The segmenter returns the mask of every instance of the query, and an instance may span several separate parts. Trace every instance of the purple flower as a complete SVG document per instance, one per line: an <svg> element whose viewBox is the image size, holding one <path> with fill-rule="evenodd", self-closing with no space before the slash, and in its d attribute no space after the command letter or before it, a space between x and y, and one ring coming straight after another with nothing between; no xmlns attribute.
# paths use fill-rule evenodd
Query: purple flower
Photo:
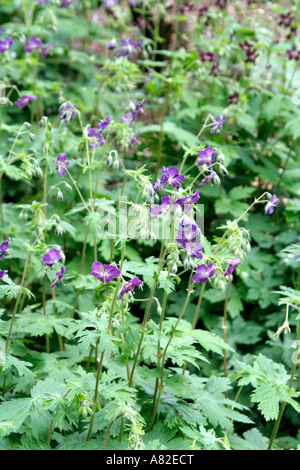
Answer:
<svg viewBox="0 0 300 470"><path fill-rule="evenodd" d="M105 265L98 261L97 261L92 264L91 273L94 277L98 278L101 282L106 283L111 281L115 278L119 277L121 273L122 272L113 265Z"/></svg>
<svg viewBox="0 0 300 470"><path fill-rule="evenodd" d="M184 217L181 222L181 226L179 229L177 236L176 241L180 244L185 248L186 243L194 243L196 240L197 235L200 233L200 229L194 224L190 221L188 220L186 221Z"/></svg>
<svg viewBox="0 0 300 470"><path fill-rule="evenodd" d="M7 240L1 243L0 248L0 258L1 262L3 259L3 255L8 254L10 253L8 247L10 240L9 236L8 238L7 236Z"/></svg>
<svg viewBox="0 0 300 470"><path fill-rule="evenodd" d="M139 118L141 113L144 113L143 107L147 100L145 99L140 103L136 104L135 108L133 111L126 113L123 117L120 122L122 123L126 123L130 126L128 127L133 127L133 123Z"/></svg>
<svg viewBox="0 0 300 470"><path fill-rule="evenodd" d="M210 167L209 170L209 174L203 178L204 179L200 182L199 187L201 187L206 183L207 183L211 182L215 174L214 170Z"/></svg>
<svg viewBox="0 0 300 470"><path fill-rule="evenodd" d="M139 52L142 50L143 40L135 41L131 38L127 39L129 40L123 39L121 39L121 46L118 51L117 54L119 57L124 56L134 56Z"/></svg>
<svg viewBox="0 0 300 470"><path fill-rule="evenodd" d="M185 212L190 212L190 211L192 208L192 204L194 204L200 199L199 190L196 190L192 195L183 197L178 199L174 203L174 205L179 205L184 211Z"/></svg>
<svg viewBox="0 0 300 470"><path fill-rule="evenodd" d="M29 39L26 39L25 44L25 51L28 52L32 52L33 50L37 50L41 49L42 45L42 41L36 37L33 37Z"/></svg>
<svg viewBox="0 0 300 470"><path fill-rule="evenodd" d="M24 95L23 94L19 100L15 101L15 105L17 105L19 109L26 107L30 102L36 100L36 97L34 96Z"/></svg>
<svg viewBox="0 0 300 470"><path fill-rule="evenodd" d="M164 184L170 185L173 187L180 187L184 179L184 175L179 175L178 170L175 166L173 166L168 169L167 170L165 166L163 166L162 171L161 183Z"/></svg>
<svg viewBox="0 0 300 470"><path fill-rule="evenodd" d="M217 55L211 52L201 52L200 51L199 56L202 62L212 62L216 60L217 56Z"/></svg>
<svg viewBox="0 0 300 470"><path fill-rule="evenodd" d="M61 176L65 176L66 174L65 168L68 167L69 163L68 159L67 161L67 157L66 153L61 153L57 154L57 159L55 163L55 167L58 171Z"/></svg>
<svg viewBox="0 0 300 470"><path fill-rule="evenodd" d="M200 259L204 258L201 252L203 249L203 245L199 243L194 244L190 242L186 242L184 245L184 248L189 256L193 259L195 258Z"/></svg>
<svg viewBox="0 0 300 470"><path fill-rule="evenodd" d="M238 102L239 97L239 93L237 92L235 92L235 93L229 96L228 99L228 105L237 104Z"/></svg>
<svg viewBox="0 0 300 470"><path fill-rule="evenodd" d="M122 289L120 293L120 299L122 299L125 293L129 293L132 294L133 290L134 292L135 287L142 285L144 283L137 277L136 277L129 280Z"/></svg>
<svg viewBox="0 0 300 470"><path fill-rule="evenodd" d="M0 40L0 53L2 53L6 51L10 50L11 47L14 41L8 36L6 36L4 40Z"/></svg>
<svg viewBox="0 0 300 470"><path fill-rule="evenodd" d="M59 250L55 248L51 248L43 257L42 259L44 263L46 266L51 267L56 264L58 263L58 262L61 258L61 250Z"/></svg>
<svg viewBox="0 0 300 470"><path fill-rule="evenodd" d="M291 24L293 20L293 17L291 17L291 12L289 12L285 14L281 14L280 17L279 25L282 26L286 27L290 27Z"/></svg>
<svg viewBox="0 0 300 470"><path fill-rule="evenodd" d="M71 5L73 2L73 0L61 0L60 8L61 6L61 8Z"/></svg>
<svg viewBox="0 0 300 470"><path fill-rule="evenodd" d="M62 104L59 109L59 114L61 114L61 120L64 124L73 120L77 112L77 108L78 109L76 105L74 105L68 101Z"/></svg>
<svg viewBox="0 0 300 470"><path fill-rule="evenodd" d="M213 277L216 271L214 267L214 263L212 261L207 267L204 263L196 267L196 269L197 273L193 275L193 278L192 278L195 283L206 283L209 279Z"/></svg>
<svg viewBox="0 0 300 470"><path fill-rule="evenodd" d="M216 122L213 125L210 132L212 134L219 132L221 130L226 119L226 116L224 115L220 115L216 118Z"/></svg>
<svg viewBox="0 0 300 470"><path fill-rule="evenodd" d="M66 271L66 268L63 266L62 266L60 271L57 271L56 274L57 277L56 278L52 284L51 288L55 288L57 284L58 283L62 282L63 277Z"/></svg>
<svg viewBox="0 0 300 470"><path fill-rule="evenodd" d="M117 48L118 46L118 44L115 38L114 38L107 44L107 48L110 50L113 50Z"/></svg>
<svg viewBox="0 0 300 470"><path fill-rule="evenodd" d="M228 267L225 273L224 272L224 276L231 275L233 274L234 269L237 264L242 264L242 261L238 258L237 258L228 262Z"/></svg>
<svg viewBox="0 0 300 470"><path fill-rule="evenodd" d="M249 43L247 42L249 41L244 41L244 43L240 43L239 45L242 50L246 53L246 57L245 62L252 62L254 63L259 54L257 51L257 49Z"/></svg>
<svg viewBox="0 0 300 470"><path fill-rule="evenodd" d="M275 207L280 203L280 201L277 197L275 193L271 198L270 200L265 207L265 215L271 215L274 211Z"/></svg>
<svg viewBox="0 0 300 470"><path fill-rule="evenodd" d="M105 4L107 9L111 9L116 6L118 6L118 0L103 0Z"/></svg>
<svg viewBox="0 0 300 470"><path fill-rule="evenodd" d="M286 51L287 54L289 58L289 60L291 60L296 59L294 60L299 61L300 59L300 53L297 49L295 45L294 46L293 44L292 49Z"/></svg>
<svg viewBox="0 0 300 470"><path fill-rule="evenodd" d="M4 276L4 275L8 273L8 270L0 270L0 280L2 280Z"/></svg>
<svg viewBox="0 0 300 470"><path fill-rule="evenodd" d="M152 218L154 218L161 214L162 214L166 215L169 211L171 203L172 197L168 195L161 198L161 205L150 206L151 219Z"/></svg>
<svg viewBox="0 0 300 470"><path fill-rule="evenodd" d="M52 43L51 45L50 43L49 45L42 47L41 59L42 57L43 59L47 56L49 52L53 47Z"/></svg>
<svg viewBox="0 0 300 470"><path fill-rule="evenodd" d="M197 163L197 165L201 166L205 164L208 166L209 166L214 162L216 154L216 151L213 151L212 147L209 146L204 150L199 151L199 152L198 156L199 160Z"/></svg>

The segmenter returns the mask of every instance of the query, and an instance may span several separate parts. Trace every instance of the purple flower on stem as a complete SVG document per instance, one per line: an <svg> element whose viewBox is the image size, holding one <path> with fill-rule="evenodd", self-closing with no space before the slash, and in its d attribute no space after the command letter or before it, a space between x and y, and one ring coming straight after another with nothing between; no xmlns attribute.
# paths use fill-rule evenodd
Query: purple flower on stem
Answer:
<svg viewBox="0 0 300 470"><path fill-rule="evenodd" d="M139 118L141 113L144 113L143 107L145 104L147 100L145 99L140 103L136 104L135 108L133 111L126 113L123 117L120 122L122 123L126 123L130 126L128 127L133 127L133 123Z"/></svg>
<svg viewBox="0 0 300 470"><path fill-rule="evenodd" d="M198 186L201 187L206 183L207 183L211 182L215 174L214 170L210 167L209 170L209 174L203 178L203 179Z"/></svg>
<svg viewBox="0 0 300 470"><path fill-rule="evenodd" d="M186 243L194 243L196 240L197 235L200 233L200 229L194 224L190 222L185 223L185 219L184 218L181 222L181 226L178 232L177 236L176 241L180 244L185 248Z"/></svg>
<svg viewBox="0 0 300 470"><path fill-rule="evenodd" d="M178 199L174 203L174 205L179 205L184 211L185 212L190 212L192 209L192 205L196 203L200 199L199 190L196 190L192 195L183 197Z"/></svg>
<svg viewBox="0 0 300 470"><path fill-rule="evenodd" d="M156 217L161 214L162 214L166 215L169 211L172 198L172 197L168 195L161 198L161 205L150 206L150 210L151 216L152 219Z"/></svg>
<svg viewBox="0 0 300 470"><path fill-rule="evenodd" d="M224 272L224 276L231 275L233 274L235 266L238 264L242 264L242 261L238 258L237 258L228 262L228 267L225 273Z"/></svg>
<svg viewBox="0 0 300 470"><path fill-rule="evenodd" d="M61 176L65 176L66 175L66 171L65 170L67 166L68 168L69 162L67 159L67 157L66 153L60 153L58 154L57 155L57 159L55 163L55 167L58 171Z"/></svg>
<svg viewBox="0 0 300 470"><path fill-rule="evenodd" d="M198 156L199 160L197 163L197 165L201 166L205 164L208 166L209 166L214 162L216 154L216 151L213 150L212 147L208 146L206 149L199 151L199 152Z"/></svg>
<svg viewBox="0 0 300 470"><path fill-rule="evenodd" d="M10 240L9 236L8 238L7 236L7 240L1 243L0 248L0 258L1 262L3 259L3 255L8 254L10 253L8 247Z"/></svg>
<svg viewBox="0 0 300 470"><path fill-rule="evenodd" d="M0 280L2 280L4 276L4 275L8 273L8 270L0 270Z"/></svg>
<svg viewBox="0 0 300 470"><path fill-rule="evenodd" d="M120 293L120 299L122 299L125 293L127 293L132 294L135 288L136 287L141 285L144 283L137 277L136 277L129 280L122 289Z"/></svg>
<svg viewBox="0 0 300 470"><path fill-rule="evenodd" d="M190 242L186 242L184 245L184 248L189 256L191 257L189 258L195 259L193 258L202 259L203 257L203 256L201 252L203 249L203 245L199 243L194 244Z"/></svg>
<svg viewBox="0 0 300 470"><path fill-rule="evenodd" d="M105 265L98 261L97 261L92 264L91 273L91 274L102 282L105 283L112 281L113 281L114 278L118 278L122 272L113 265Z"/></svg>
<svg viewBox="0 0 300 470"><path fill-rule="evenodd" d="M62 104L59 109L59 114L61 114L61 120L64 124L73 120L77 112L77 108L78 109L76 105L74 105L68 101Z"/></svg>
<svg viewBox="0 0 300 470"><path fill-rule="evenodd" d="M37 50L41 49L42 45L42 41L36 37L31 37L33 38L27 39L25 41L25 51L28 52L32 52L33 50Z"/></svg>
<svg viewBox="0 0 300 470"><path fill-rule="evenodd" d="M57 271L56 274L57 277L56 278L50 287L55 288L57 284L58 283L62 282L63 277L66 271L66 268L63 266L62 266L60 271Z"/></svg>
<svg viewBox="0 0 300 470"><path fill-rule="evenodd" d="M16 101L15 100L15 105L18 106L19 109L21 109L25 107L32 101L36 100L36 96L22 95L20 99Z"/></svg>
<svg viewBox="0 0 300 470"><path fill-rule="evenodd" d="M170 185L173 187L180 187L184 179L184 175L179 175L178 170L175 166L173 166L168 169L167 170L165 166L163 166L162 171L161 183L164 184Z"/></svg>
<svg viewBox="0 0 300 470"><path fill-rule="evenodd" d="M280 201L277 197L275 193L271 198L270 200L265 207L265 215L271 215L274 211L275 207L280 203Z"/></svg>
<svg viewBox="0 0 300 470"><path fill-rule="evenodd" d="M71 5L73 2L73 0L61 0L60 8L61 6L61 8Z"/></svg>
<svg viewBox="0 0 300 470"><path fill-rule="evenodd" d="M53 44L49 44L49 45L42 47L41 58L43 58L43 59L48 55L49 51L53 48Z"/></svg>
<svg viewBox="0 0 300 470"><path fill-rule="evenodd" d="M216 271L214 267L214 263L212 261L207 267L204 263L196 267L196 269L197 273L194 274L192 280L196 283L206 283L209 279L213 277Z"/></svg>
<svg viewBox="0 0 300 470"><path fill-rule="evenodd" d="M61 250L59 250L55 248L51 248L43 257L42 259L45 265L49 267L51 267L54 265L56 265L61 258Z"/></svg>
<svg viewBox="0 0 300 470"><path fill-rule="evenodd" d="M9 36L6 36L4 40L0 40L0 53L2 53L6 51L10 50L11 47L14 42Z"/></svg>
<svg viewBox="0 0 300 470"><path fill-rule="evenodd" d="M224 115L220 115L216 118L216 122L213 125L210 132L212 134L219 132L221 130L226 119L226 116Z"/></svg>
<svg viewBox="0 0 300 470"><path fill-rule="evenodd" d="M115 38L113 38L107 45L107 49L112 50L116 49L118 46L118 44Z"/></svg>
<svg viewBox="0 0 300 470"><path fill-rule="evenodd" d="M289 58L289 60L291 60L296 59L294 60L299 61L300 59L300 50L299 52L294 44L291 49L287 50L286 52Z"/></svg>

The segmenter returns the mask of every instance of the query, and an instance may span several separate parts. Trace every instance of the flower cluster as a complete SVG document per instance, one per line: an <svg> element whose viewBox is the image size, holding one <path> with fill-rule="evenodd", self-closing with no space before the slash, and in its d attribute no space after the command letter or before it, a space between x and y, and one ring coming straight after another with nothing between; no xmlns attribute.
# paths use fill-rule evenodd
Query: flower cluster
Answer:
<svg viewBox="0 0 300 470"><path fill-rule="evenodd" d="M95 148L103 146L105 143L105 139L103 135L102 131L108 127L111 121L110 116L107 116L104 121L98 123L96 128L89 128L87 134L90 139L90 145L89 143L90 148Z"/></svg>
<svg viewBox="0 0 300 470"><path fill-rule="evenodd" d="M220 70L219 69L219 59L217 55L211 52L200 52L199 54L199 58L200 58L202 62L208 62L212 63L212 65L211 74L214 76L218 75Z"/></svg>
<svg viewBox="0 0 300 470"><path fill-rule="evenodd" d="M61 120L63 123L67 123L73 120L78 110L77 106L72 104L71 102L67 101L61 105L59 109L59 113L61 116Z"/></svg>
<svg viewBox="0 0 300 470"><path fill-rule="evenodd" d="M10 239L11 238L7 237L6 241L2 242L0 246L0 259L2 262L4 254L9 254L10 252L8 248L10 240ZM2 280L4 276L8 273L8 270L0 270L0 280Z"/></svg>
<svg viewBox="0 0 300 470"><path fill-rule="evenodd" d="M44 58L46 57L53 46L52 44L46 45L48 46L43 46L43 44L41 40L34 36L34 37L25 40L25 51L29 53L36 50L41 52L41 57Z"/></svg>
<svg viewBox="0 0 300 470"><path fill-rule="evenodd" d="M117 49L117 56L119 57L134 56L139 53L142 49L143 41L142 39L137 41L131 38L126 39L122 38L120 42L120 46L119 46L117 41L113 38L107 45L108 50L113 50Z"/></svg>
<svg viewBox="0 0 300 470"><path fill-rule="evenodd" d="M147 100L145 99L140 103L139 103L134 106L133 104L133 108L132 111L125 113L125 114L121 120L120 122L122 123L126 123L130 126L128 127L133 127L134 123L134 121L138 120L140 116L140 114L143 114L144 112L143 106L144 106Z"/></svg>
<svg viewBox="0 0 300 470"><path fill-rule="evenodd" d="M255 63L256 60L259 55L256 48L246 41L243 42L245 43L240 43L239 45L242 50L246 53L246 57L245 62L247 63L252 62L250 63Z"/></svg>

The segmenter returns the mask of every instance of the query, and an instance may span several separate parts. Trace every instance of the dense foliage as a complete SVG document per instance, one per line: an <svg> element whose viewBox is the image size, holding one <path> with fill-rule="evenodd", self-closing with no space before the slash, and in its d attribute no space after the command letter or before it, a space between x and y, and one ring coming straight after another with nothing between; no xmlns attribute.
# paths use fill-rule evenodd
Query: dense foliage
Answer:
<svg viewBox="0 0 300 470"><path fill-rule="evenodd" d="M299 436L300 266L300 120L298 27L300 12L299 2L219 1L210 2L138 0L2 0L0 6L1 30L0 47L0 449L78 449L242 450L297 449Z"/></svg>

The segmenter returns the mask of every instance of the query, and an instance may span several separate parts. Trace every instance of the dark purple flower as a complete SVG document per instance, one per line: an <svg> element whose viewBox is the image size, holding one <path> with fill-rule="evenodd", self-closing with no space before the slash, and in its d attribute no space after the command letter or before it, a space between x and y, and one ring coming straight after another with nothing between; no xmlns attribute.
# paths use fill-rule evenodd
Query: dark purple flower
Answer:
<svg viewBox="0 0 300 470"><path fill-rule="evenodd" d="M3 259L3 255L8 254L10 253L8 247L10 240L9 236L8 238L7 236L7 240L1 243L0 248L0 258L1 262Z"/></svg>
<svg viewBox="0 0 300 470"><path fill-rule="evenodd" d="M216 0L216 6L219 6L221 10L225 10L227 6L227 1L229 0Z"/></svg>
<svg viewBox="0 0 300 470"><path fill-rule="evenodd" d="M200 58L202 62L214 62L217 58L218 56L214 53L210 52L206 51L208 52L200 52L199 54L199 58Z"/></svg>
<svg viewBox="0 0 300 470"><path fill-rule="evenodd" d="M0 53L2 53L6 51L10 50L11 47L14 41L8 36L6 36L4 40L0 40Z"/></svg>
<svg viewBox="0 0 300 470"><path fill-rule="evenodd" d="M118 49L117 54L119 57L130 56L134 56L142 50L143 40L141 40L135 41L131 38L127 39L121 39L121 47Z"/></svg>
<svg viewBox="0 0 300 470"><path fill-rule="evenodd" d="M237 104L238 102L239 97L239 93L237 92L235 92L235 93L229 96L228 99L228 105Z"/></svg>
<svg viewBox="0 0 300 470"><path fill-rule="evenodd" d="M287 50L286 52L289 58L289 60L291 60L296 59L294 60L299 61L300 59L300 50L299 52L294 44L291 49Z"/></svg>
<svg viewBox="0 0 300 470"><path fill-rule="evenodd" d="M250 62L254 63L259 54L258 53L256 48L246 41L243 42L245 43L240 43L239 45L242 50L246 53L246 57L245 62Z"/></svg>
<svg viewBox="0 0 300 470"><path fill-rule="evenodd" d="M214 263L212 262L207 266L204 264L197 266L196 269L197 273L193 275L193 278L192 278L195 283L206 283L209 279L213 277L216 271L214 267Z"/></svg>
<svg viewBox="0 0 300 470"><path fill-rule="evenodd" d="M205 149L200 151L199 152L198 156L199 160L197 163L197 165L201 166L205 164L205 165L209 166L214 162L216 154L216 150L215 152L210 146Z"/></svg>
<svg viewBox="0 0 300 470"><path fill-rule="evenodd" d="M167 169L165 168L167 167L163 166L162 171L161 183L164 184L170 185L173 187L180 187L184 179L184 175L179 175L178 170L175 166L173 166Z"/></svg>
<svg viewBox="0 0 300 470"><path fill-rule="evenodd" d="M77 108L78 109L76 105L74 105L68 101L62 104L59 109L59 114L61 114L61 121L64 123L66 123L73 120L77 112Z"/></svg>
<svg viewBox="0 0 300 470"><path fill-rule="evenodd" d="M288 13L280 15L279 25L282 26L289 28L291 24L293 20L293 17L291 16L291 12L288 12Z"/></svg>
<svg viewBox="0 0 300 470"><path fill-rule="evenodd" d="M0 280L2 280L4 276L4 275L8 273L8 270L0 270Z"/></svg>
<svg viewBox="0 0 300 470"><path fill-rule="evenodd" d="M37 50L41 49L42 45L42 41L36 37L31 37L33 38L27 39L25 41L25 51L28 52L32 52L33 50Z"/></svg>
<svg viewBox="0 0 300 470"><path fill-rule="evenodd" d="M225 124L226 116L224 115L219 115L216 119L216 121L211 128L211 129L210 133L213 134L219 132L223 127L224 122Z"/></svg>
<svg viewBox="0 0 300 470"><path fill-rule="evenodd" d="M113 265L105 265L98 261L97 261L92 264L91 273L94 277L98 278L101 282L106 283L111 281L115 278L119 277L121 273L122 272Z"/></svg>
<svg viewBox="0 0 300 470"><path fill-rule="evenodd" d="M228 267L225 273L224 272L224 276L231 275L233 274L234 269L237 264L242 264L242 261L238 258L237 258L228 262Z"/></svg>
<svg viewBox="0 0 300 470"><path fill-rule="evenodd" d="M32 101L36 100L36 96L22 95L20 99L16 101L15 100L15 105L18 106L19 109L21 109L25 107Z"/></svg>
<svg viewBox="0 0 300 470"><path fill-rule="evenodd" d="M122 299L125 293L129 293L132 294L133 290L134 292L135 287L142 285L144 283L137 277L136 277L129 280L122 289L120 293L120 299Z"/></svg>
<svg viewBox="0 0 300 470"><path fill-rule="evenodd" d="M280 203L280 201L277 197L275 193L271 198L270 200L265 207L265 215L271 215L274 211L275 207Z"/></svg>
<svg viewBox="0 0 300 470"><path fill-rule="evenodd" d="M60 8L61 6L61 8L71 5L73 2L73 0L61 0Z"/></svg>
<svg viewBox="0 0 300 470"><path fill-rule="evenodd" d="M61 176L65 176L66 175L66 171L65 170L67 166L68 168L69 162L67 159L67 157L66 153L60 153L58 154L57 155L57 159L55 163L55 167L58 171Z"/></svg>
<svg viewBox="0 0 300 470"><path fill-rule="evenodd" d="M59 250L55 248L51 248L43 257L42 259L45 265L49 267L51 267L54 265L56 265L61 258L61 250Z"/></svg>
<svg viewBox="0 0 300 470"><path fill-rule="evenodd" d="M62 266L60 271L57 271L56 274L57 277L56 278L52 284L51 288L55 288L57 284L58 283L62 282L63 277L66 271L66 268L63 266Z"/></svg>
<svg viewBox="0 0 300 470"><path fill-rule="evenodd" d="M114 38L107 44L107 48L110 50L113 50L117 48L118 46L118 44L115 38Z"/></svg>

